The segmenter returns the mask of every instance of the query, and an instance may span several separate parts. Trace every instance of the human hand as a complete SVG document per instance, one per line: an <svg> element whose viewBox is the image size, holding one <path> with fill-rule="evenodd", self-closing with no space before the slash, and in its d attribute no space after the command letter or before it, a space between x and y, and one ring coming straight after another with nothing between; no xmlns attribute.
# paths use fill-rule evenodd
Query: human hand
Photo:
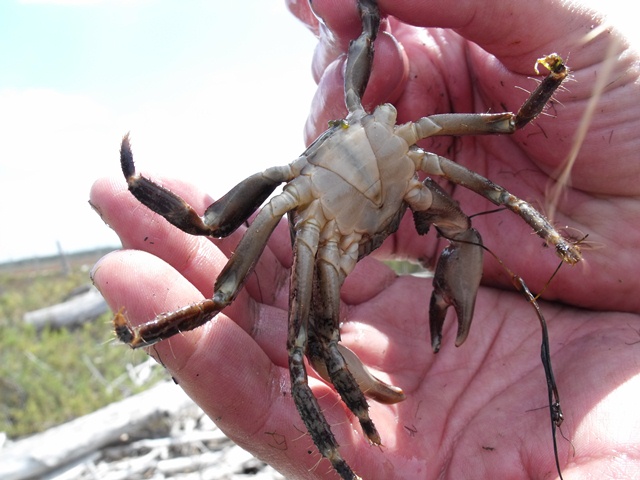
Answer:
<svg viewBox="0 0 640 480"><path fill-rule="evenodd" d="M555 475L545 384L539 357L540 333L533 309L516 293L481 287L471 336L461 349L453 350L454 322L446 322L442 352L434 356L429 348L427 306L431 282L413 277L399 277L374 258L363 259L342 288L343 342L379 375L404 389L408 400L392 407L371 402L371 416L382 435L384 448L371 448L333 390L317 379L309 380L341 445L341 453L362 478L506 478L539 477ZM334 475L320 458L305 430L291 399L285 346L288 302L287 280L291 254L288 228L283 223L275 232L255 271L233 305L205 326L155 345L150 351L230 437L292 478L323 478ZM634 401L639 391L637 353L640 325L637 315L615 312L613 308L637 312L637 298L625 298L618 283L611 285L611 273L605 279L586 278L579 267L561 269L563 291L554 292L559 299L609 311L598 312L542 302L542 310L550 325L552 357L565 415L563 430L576 446L575 457L569 444L559 438L560 456L566 479L615 469L616 478L637 472L638 416ZM213 282L245 229L222 241L185 235L142 206L127 191L123 180L96 182L90 200L120 236L126 250L106 256L94 269L93 279L115 311L124 305L128 319L134 324L211 295ZM619 161L607 182L609 202L591 203L588 212L613 213L614 206L621 207L621 217L590 218L576 214L565 221L604 243L606 248L586 252L587 264L611 272L611 261L623 285L635 285L631 258L619 254L630 250L634 192L625 192L626 202L611 195L618 188L631 188L624 173L634 166L625 142L618 147ZM531 269L531 260L550 266L557 262L535 237L517 241L517 252L496 224L519 223L506 213L497 221L492 215L473 219L486 241L524 280L547 281L550 269ZM516 177L510 184L490 176L501 172L489 164L495 160L515 171L521 162L538 165L540 158L502 154L500 142L506 142L505 151L518 154L528 136L486 137L488 143L465 139L455 158L524 197ZM418 238L405 227L382 252L431 259L436 255L436 239ZM162 182L201 212L212 200L185 184L167 180ZM600 201L577 190L603 194L585 187L593 176L583 167L580 188L574 182L569 194ZM556 119L539 118L549 136L568 107L565 98ZM407 98L396 103L406 121L413 107ZM542 198L542 181L527 186L532 198ZM611 228L625 224L625 230L615 237L601 227L605 223ZM592 166L605 159L589 149ZM479 111L475 99L467 99L471 107L455 111ZM523 246L527 262L513 263ZM573 284L588 282L588 295ZM467 196L456 192L464 207ZM571 65L575 69L574 57L580 53L572 50ZM425 145L438 152L442 145ZM314 8L321 8L321 0L314 0ZM376 90L375 77L368 92ZM525 72L512 82L526 78ZM469 147L474 155L462 153Z"/></svg>
<svg viewBox="0 0 640 480"><path fill-rule="evenodd" d="M640 120L640 103L627 101L638 96L639 55L615 29L608 28L596 35L603 22L602 17L573 3L565 8L545 1L515 2L466 2L453 8L449 2L379 1L380 10L391 15L376 42L373 73L364 97L366 109L387 101L398 108L398 124L436 113L499 112L518 109L537 84L532 78L536 59L555 51L565 58L572 73L545 113L512 136L431 137L420 143L424 149L445 156L485 176L545 212L556 208L552 221L577 240L588 234L584 247L586 260L576 268L562 268L556 280L549 285L544 297L589 308L640 311L640 297L628 294L635 288L640 259L635 256L621 263L621 252L634 251L640 231L638 194L637 127ZM309 14L306 0L289 0L291 9L321 35L312 68L319 85L306 129L307 142L326 129L328 120L344 117L346 111L343 100L343 66L348 43L361 29L354 1L347 4L333 0L313 0L314 11L324 20L325 28ZM539 292L559 262L553 254L545 253L527 225L507 211L473 218L473 222L490 248ZM385 246L387 254L433 260L444 245L416 236L410 218L404 230ZM468 214L495 209L494 205L461 187L441 182ZM548 195L574 147L581 149L558 203ZM485 264L484 282L509 288L510 281L496 262L488 258ZM606 88L597 103L596 114L585 119L586 110L601 76ZM584 143L575 138L583 120L590 123ZM614 59L611 71L606 72L610 58Z"/></svg>

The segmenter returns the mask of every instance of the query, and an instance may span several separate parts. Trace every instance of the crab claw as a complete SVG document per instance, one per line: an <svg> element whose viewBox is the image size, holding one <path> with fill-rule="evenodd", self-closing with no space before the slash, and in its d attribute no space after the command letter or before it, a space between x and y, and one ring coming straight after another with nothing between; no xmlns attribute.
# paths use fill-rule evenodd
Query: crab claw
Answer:
<svg viewBox="0 0 640 480"><path fill-rule="evenodd" d="M458 327L455 345L459 346L467 339L473 316L476 297L482 275L483 257L482 240L479 233L472 227L457 234L450 244L442 253L438 261L433 282L433 291L430 304L430 328L433 352L439 352L442 336L442 329L448 307L453 305L458 319Z"/></svg>

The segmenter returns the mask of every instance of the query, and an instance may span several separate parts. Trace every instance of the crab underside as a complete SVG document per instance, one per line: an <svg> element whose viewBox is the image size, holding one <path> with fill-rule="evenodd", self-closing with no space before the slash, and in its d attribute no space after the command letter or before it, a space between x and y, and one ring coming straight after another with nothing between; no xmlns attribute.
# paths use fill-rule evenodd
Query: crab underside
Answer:
<svg viewBox="0 0 640 480"><path fill-rule="evenodd" d="M137 349L203 325L233 301L255 265L277 223L288 213L292 234L294 258L290 281L290 306L287 344L292 395L301 417L317 448L343 479L358 478L340 454L338 444L307 382L305 355L317 372L333 385L348 408L356 415L369 442L380 445L381 439L369 415L366 396L380 402L395 403L405 398L401 390L371 376L355 354L340 344L339 319L340 287L357 262L379 246L396 228L407 209L412 210L418 234L426 234L432 225L450 243L437 262L429 314L433 350L439 349L445 313L452 304L458 317L457 346L463 343L468 335L482 271L483 241L457 203L430 179L418 181L417 172L445 177L520 215L569 264L580 260L579 248L566 241L536 209L487 179L447 159L416 147L417 140L436 135L498 134L512 133L538 115L568 73L561 59L555 53L539 61L551 71L516 114L446 114L424 117L412 123L396 125L396 108L384 103L368 114L360 103L371 71L374 41L381 20L375 0L362 0L358 3L362 20L363 32L349 47L345 75L345 101L349 113L344 120L336 121L297 159L286 166L274 167L246 178L199 216L187 203L169 191L135 172L128 136L122 141L121 164L130 191L139 201L183 231L195 235L226 237L244 223L282 182L285 188L260 210L218 278L212 298L159 316L140 326L132 327L121 313L115 316L115 328L119 339Z"/></svg>

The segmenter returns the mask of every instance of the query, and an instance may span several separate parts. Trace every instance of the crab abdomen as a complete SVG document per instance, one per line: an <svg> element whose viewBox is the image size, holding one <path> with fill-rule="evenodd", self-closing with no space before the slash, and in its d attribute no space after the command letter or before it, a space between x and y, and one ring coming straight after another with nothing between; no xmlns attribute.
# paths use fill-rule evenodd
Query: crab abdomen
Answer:
<svg viewBox="0 0 640 480"><path fill-rule="evenodd" d="M402 207L405 195L415 177L415 164L407 155L409 146L405 140L393 133L395 122L395 109L384 104L372 114L357 111L335 127L332 133L306 151L307 165L300 173L308 178L312 189L312 197L320 203L323 215L327 221L333 221L340 235L350 235L354 233L367 237L386 232Z"/></svg>

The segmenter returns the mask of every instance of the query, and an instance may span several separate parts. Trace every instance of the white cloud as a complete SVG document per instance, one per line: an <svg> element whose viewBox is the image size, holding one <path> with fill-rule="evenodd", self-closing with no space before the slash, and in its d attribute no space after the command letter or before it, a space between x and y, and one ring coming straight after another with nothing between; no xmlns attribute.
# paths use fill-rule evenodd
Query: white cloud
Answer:
<svg viewBox="0 0 640 480"><path fill-rule="evenodd" d="M314 89L309 67L314 40L281 6L279 18L268 20L286 27L267 30L273 44L268 55L255 55L261 45L243 35L230 45L218 44L216 39L208 38L203 49L194 48L203 58L195 57L195 66L181 60L180 51L159 50L158 55L144 58L144 67L134 71L129 68L118 69L119 76L96 81L91 75L96 65L71 65L78 76L65 77L65 64L56 65L63 72L52 82L35 77L28 84L66 85L67 93L54 89L0 88L0 217L3 221L3 233L0 237L0 261L55 253L57 239L67 251L117 243L117 239L87 204L90 187L96 179L105 176L122 176L118 159L119 141L130 130L137 163L141 170L191 181L212 195L219 196L248 175L271 165L289 163L303 151L303 128ZM120 49L114 57L130 68L140 52ZM51 0L45 3L94 5L100 2L58 1ZM144 74L148 65L159 77L156 83ZM302 39L291 48L291 39L299 33ZM110 59L108 42L100 55ZM256 26L247 26L257 40Z"/></svg>
<svg viewBox="0 0 640 480"><path fill-rule="evenodd" d="M55 254L57 240L68 251L89 248L95 245L117 244L117 238L87 205L90 186L98 177L121 175L118 159L119 142L123 134L130 130L136 161L141 169L160 175L175 176L194 183L212 195L219 196L248 175L272 165L285 164L295 159L304 149L302 132L314 87L309 75L297 68L285 65L277 66L278 76L265 75L257 85L251 65L243 72L221 71L202 82L202 88L171 93L151 104L131 105L128 112L116 112L90 96L47 90L0 90L0 159L0 190L5 201L0 202L0 216L8 227L0 238L0 261L39 254ZM292 82L282 82L283 75ZM300 85L299 90L292 89L292 85Z"/></svg>
<svg viewBox="0 0 640 480"><path fill-rule="evenodd" d="M3 199L0 205L0 215L5 226L0 241L0 260L13 259L39 254L55 253L58 239L65 249L72 250L89 247L93 243L101 245L116 243L115 236L107 230L96 236L95 228L103 224L87 205L88 193L96 163L104 163L109 155L108 149L101 154L100 147L118 140L113 131L113 116L106 108L81 95L70 95L48 90L6 90L0 92L0 103L3 107L0 113L0 183ZM117 153L117 147L111 150Z"/></svg>

